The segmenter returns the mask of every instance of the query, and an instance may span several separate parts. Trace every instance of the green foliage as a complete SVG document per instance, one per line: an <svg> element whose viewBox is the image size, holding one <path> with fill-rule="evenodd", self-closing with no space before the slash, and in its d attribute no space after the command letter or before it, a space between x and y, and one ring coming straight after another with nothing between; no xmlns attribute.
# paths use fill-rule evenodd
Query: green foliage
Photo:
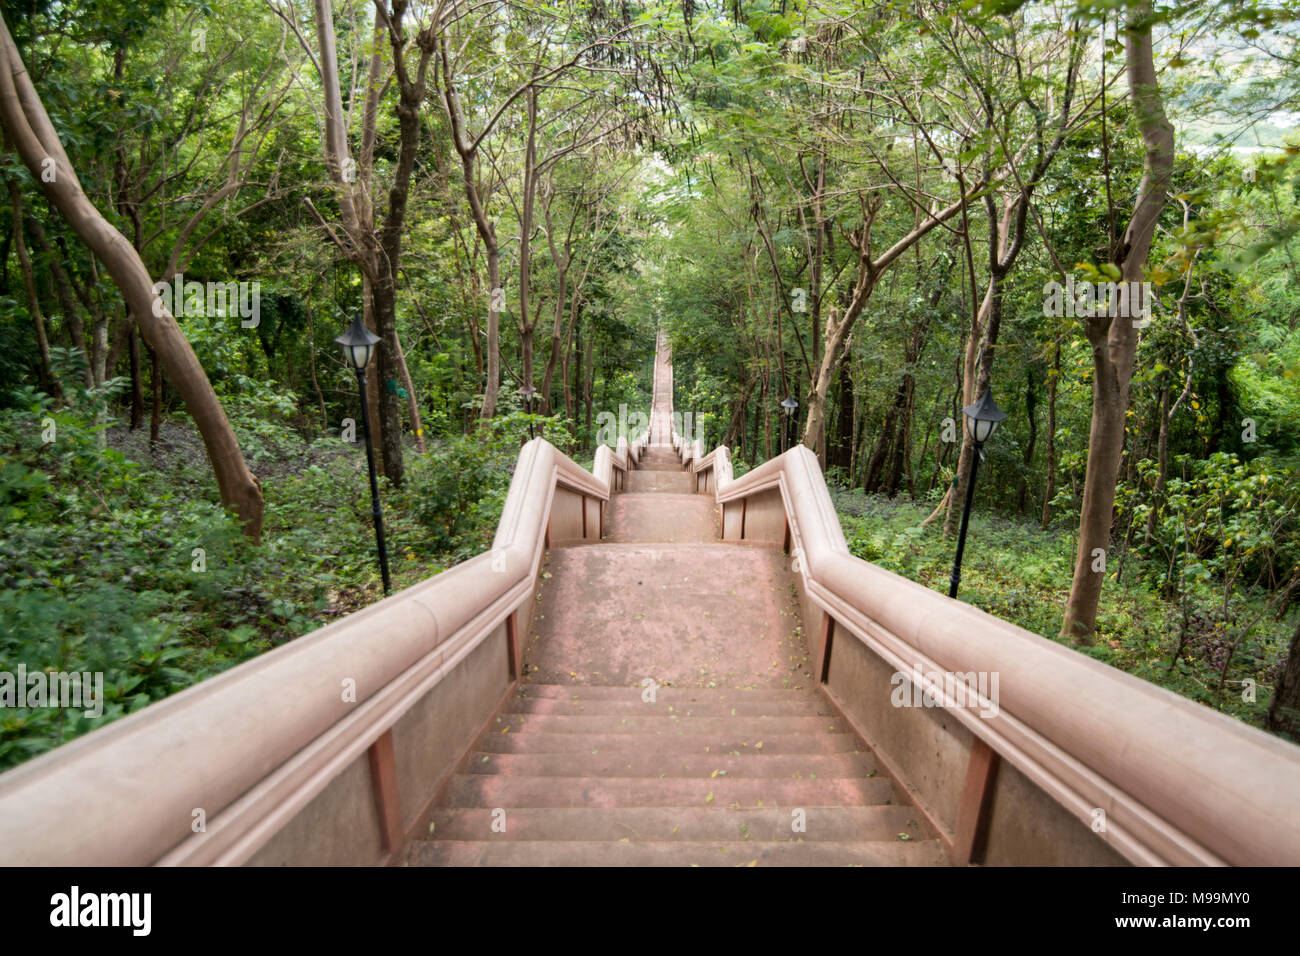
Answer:
<svg viewBox="0 0 1300 956"><path fill-rule="evenodd" d="M1110 582L1099 619L1098 641L1084 650L1090 656L1262 727L1272 688L1283 666L1294 620L1275 618L1267 590L1238 582L1225 606L1222 588L1224 564L1257 558L1265 539L1246 531L1246 538L1235 539L1226 557L1208 554L1193 559L1195 569L1185 576L1189 589L1177 602L1162 598L1163 559L1132 552L1123 558L1123 579ZM1074 546L1069 532L1047 531L977 509L972 514L962 572L960 599L1050 640L1059 640L1060 610L1069 592ZM832 489L851 553L946 594L956 542L943 536L937 525L921 529L927 508L905 501ZM1233 502L1223 522L1241 532L1253 522L1243 511L1258 500L1260 470L1239 468L1226 457L1208 464L1196 484L1205 492L1193 507L1211 544L1218 534L1218 519L1203 520L1209 512L1226 505L1219 491L1230 488ZM1248 681L1253 681L1254 694L1244 693ZM1251 542L1236 552L1232 547L1244 541Z"/></svg>

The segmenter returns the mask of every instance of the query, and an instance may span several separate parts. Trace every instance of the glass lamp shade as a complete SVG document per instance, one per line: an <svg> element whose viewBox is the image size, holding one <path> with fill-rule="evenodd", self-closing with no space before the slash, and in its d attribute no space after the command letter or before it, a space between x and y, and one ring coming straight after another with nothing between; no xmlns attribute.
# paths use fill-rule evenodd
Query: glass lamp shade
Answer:
<svg viewBox="0 0 1300 956"><path fill-rule="evenodd" d="M791 416L798 407L799 403L791 397L787 397L780 404L787 416Z"/></svg>
<svg viewBox="0 0 1300 956"><path fill-rule="evenodd" d="M357 371L365 370L381 337L376 335L366 328L359 314L354 317L353 322L349 329L335 339L342 349L345 360Z"/></svg>
<svg viewBox="0 0 1300 956"><path fill-rule="evenodd" d="M1006 416L993 399L990 391L986 391L977 402L964 408L963 412L971 437L977 445L982 445L993 435L999 424Z"/></svg>
<svg viewBox="0 0 1300 956"><path fill-rule="evenodd" d="M346 347L346 357L355 369L363 369L367 367L374 350L372 346L360 345Z"/></svg>

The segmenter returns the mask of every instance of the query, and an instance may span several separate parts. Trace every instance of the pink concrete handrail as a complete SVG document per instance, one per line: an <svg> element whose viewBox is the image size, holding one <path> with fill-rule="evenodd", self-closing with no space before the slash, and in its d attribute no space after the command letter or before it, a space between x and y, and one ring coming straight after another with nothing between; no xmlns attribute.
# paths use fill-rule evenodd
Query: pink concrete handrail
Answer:
<svg viewBox="0 0 1300 956"><path fill-rule="evenodd" d="M0 775L0 865L53 865L239 864L246 861L511 615L532 598L557 488L607 502L615 472L629 468L628 445L598 448L591 474L540 437L522 447L491 550L347 617L73 741ZM203 810L207 832L194 833L195 810ZM355 701L344 702L344 681L355 686Z"/></svg>
<svg viewBox="0 0 1300 956"><path fill-rule="evenodd" d="M990 709L971 684L963 706L940 684L931 685L951 715L1066 809L1087 824L1096 808L1106 811L1106 828L1099 836L1130 861L1142 864L1300 865L1300 748L851 555L815 454L801 445L735 479L725 445L692 463L693 472L713 472L715 497L720 506L777 489L784 504L795 568L815 604L901 673L1000 673L1000 695L996 717L979 716Z"/></svg>

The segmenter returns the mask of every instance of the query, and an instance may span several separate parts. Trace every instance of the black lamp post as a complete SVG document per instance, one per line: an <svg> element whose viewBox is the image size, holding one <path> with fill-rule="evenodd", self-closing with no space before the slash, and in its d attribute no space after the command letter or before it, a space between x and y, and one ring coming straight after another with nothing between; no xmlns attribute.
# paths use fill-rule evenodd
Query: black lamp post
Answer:
<svg viewBox="0 0 1300 956"><path fill-rule="evenodd" d="M788 447L789 430L793 419L793 416L800 404L792 396L787 396L780 404L784 412L783 426L782 431L782 452L786 451Z"/></svg>
<svg viewBox="0 0 1300 956"><path fill-rule="evenodd" d="M372 511L376 534L378 554L385 596L389 594L391 586L386 545L371 438L371 431L367 398L365 370L380 338L364 326L360 314L357 314L348 330L334 340L342 347L345 360L354 369L358 381L372 502Z"/></svg>
<svg viewBox="0 0 1300 956"><path fill-rule="evenodd" d="M534 427L532 419L532 405L534 396L537 394L537 389L529 383L520 388L520 392L523 396L525 401L525 408L526 412L529 417L529 435L531 441L534 437Z"/></svg>
<svg viewBox="0 0 1300 956"><path fill-rule="evenodd" d="M967 426L974 443L974 454L971 461L955 559L950 581L949 598L956 598L961 577L960 572L978 463L981 459L983 445L992 435L1006 415L996 404L989 389L977 402L962 409Z"/></svg>

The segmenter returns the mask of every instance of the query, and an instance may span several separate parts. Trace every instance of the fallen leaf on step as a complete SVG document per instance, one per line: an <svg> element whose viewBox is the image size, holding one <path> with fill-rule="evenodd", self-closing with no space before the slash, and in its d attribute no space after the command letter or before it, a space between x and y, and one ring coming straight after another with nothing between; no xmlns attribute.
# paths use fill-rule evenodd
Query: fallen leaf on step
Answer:
<svg viewBox="0 0 1300 956"><path fill-rule="evenodd" d="M705 800L706 803L712 803L714 796L713 792L709 792L706 797Z"/></svg>

